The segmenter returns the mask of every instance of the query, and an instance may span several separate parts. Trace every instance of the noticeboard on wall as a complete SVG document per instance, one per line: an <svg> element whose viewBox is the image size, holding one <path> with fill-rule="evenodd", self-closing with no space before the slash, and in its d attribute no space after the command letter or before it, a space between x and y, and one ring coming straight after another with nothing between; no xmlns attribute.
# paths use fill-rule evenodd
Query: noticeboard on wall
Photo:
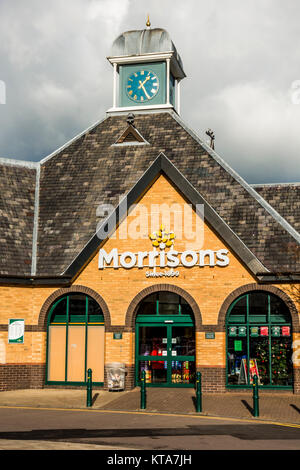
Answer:
<svg viewBox="0 0 300 470"><path fill-rule="evenodd" d="M24 319L9 319L8 328L8 343L11 344L18 343L23 344L24 342L25 320Z"/></svg>

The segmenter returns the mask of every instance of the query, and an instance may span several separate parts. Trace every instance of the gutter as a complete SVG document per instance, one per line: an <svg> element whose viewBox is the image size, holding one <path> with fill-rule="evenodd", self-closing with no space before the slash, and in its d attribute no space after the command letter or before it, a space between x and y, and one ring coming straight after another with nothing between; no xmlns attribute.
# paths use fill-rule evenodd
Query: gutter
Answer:
<svg viewBox="0 0 300 470"><path fill-rule="evenodd" d="M72 282L72 278L69 276L29 276L23 275L25 276L11 275L6 275L0 274L0 285L13 285L38 286L67 286L65 287L71 286Z"/></svg>

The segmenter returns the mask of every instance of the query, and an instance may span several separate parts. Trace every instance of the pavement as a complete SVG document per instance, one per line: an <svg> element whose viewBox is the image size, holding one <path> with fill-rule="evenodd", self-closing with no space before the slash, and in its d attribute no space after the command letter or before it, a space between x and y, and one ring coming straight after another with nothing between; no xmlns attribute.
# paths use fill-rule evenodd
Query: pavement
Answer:
<svg viewBox="0 0 300 470"><path fill-rule="evenodd" d="M184 415L200 414L204 416L235 418L243 419L272 421L280 423L300 424L300 396L289 393L271 393L266 392L260 393L259 402L259 418L253 418L253 401L251 392L212 394L202 394L202 413L196 413L195 402L195 390L190 388L167 389L159 388L147 388L146 409L142 412ZM86 390L62 389L31 389L0 392L0 407L16 407L54 409L86 409ZM93 406L88 410L98 410L118 412L140 412L140 388L136 388L130 391L107 391L97 390L93 391Z"/></svg>

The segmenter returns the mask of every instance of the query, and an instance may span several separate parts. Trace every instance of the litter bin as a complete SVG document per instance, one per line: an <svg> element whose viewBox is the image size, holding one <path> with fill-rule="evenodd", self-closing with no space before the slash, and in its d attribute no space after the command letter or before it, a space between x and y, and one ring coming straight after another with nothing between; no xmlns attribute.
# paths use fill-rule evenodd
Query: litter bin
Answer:
<svg viewBox="0 0 300 470"><path fill-rule="evenodd" d="M110 391L113 390L124 390L125 386L125 371L126 373L125 365L124 363L120 363L116 362L114 363L110 363L106 365L107 372L107 376L108 388Z"/></svg>

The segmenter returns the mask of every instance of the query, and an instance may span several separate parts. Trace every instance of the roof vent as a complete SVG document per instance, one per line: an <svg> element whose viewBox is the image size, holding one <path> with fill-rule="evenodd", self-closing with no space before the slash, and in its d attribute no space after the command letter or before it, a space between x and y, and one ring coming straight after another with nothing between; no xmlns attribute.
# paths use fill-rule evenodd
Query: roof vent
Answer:
<svg viewBox="0 0 300 470"><path fill-rule="evenodd" d="M128 125L126 129L122 134L117 140L114 145L143 145L148 144L148 143L136 128L134 124L134 120L135 118L134 114L128 114L126 121Z"/></svg>

